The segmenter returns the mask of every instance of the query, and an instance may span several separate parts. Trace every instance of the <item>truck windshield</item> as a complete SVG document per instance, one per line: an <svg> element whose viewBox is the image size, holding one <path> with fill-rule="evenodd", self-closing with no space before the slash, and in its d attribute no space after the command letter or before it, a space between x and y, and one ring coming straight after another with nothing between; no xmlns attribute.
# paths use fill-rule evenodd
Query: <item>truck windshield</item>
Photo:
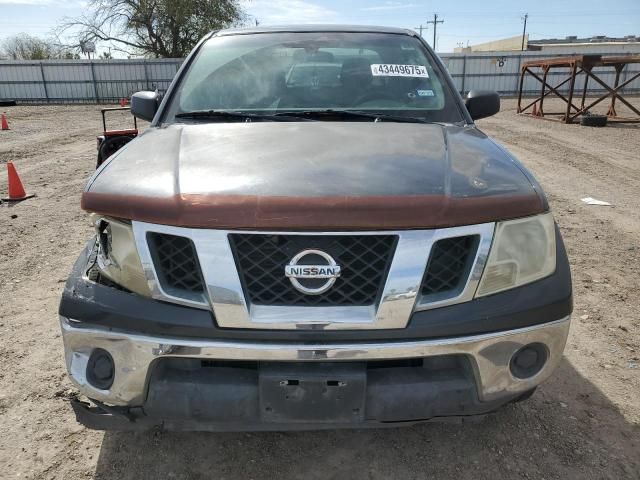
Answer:
<svg viewBox="0 0 640 480"><path fill-rule="evenodd" d="M377 33L309 32L305 33L267 33L214 36L203 44L171 99L164 121L234 121L235 115L216 115L220 112L246 112L248 118L268 119L270 115L291 115L285 119L333 119L325 115L314 116L314 112L359 111L374 115L338 115L338 120L372 121L379 112L383 121L402 120L398 117L431 122L457 123L464 120L439 67L418 39L408 35Z"/></svg>

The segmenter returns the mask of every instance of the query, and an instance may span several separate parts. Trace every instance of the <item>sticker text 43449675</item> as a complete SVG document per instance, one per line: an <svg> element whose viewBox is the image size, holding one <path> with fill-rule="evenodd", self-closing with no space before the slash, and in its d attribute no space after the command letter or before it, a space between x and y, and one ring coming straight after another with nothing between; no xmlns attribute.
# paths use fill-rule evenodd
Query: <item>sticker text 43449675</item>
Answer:
<svg viewBox="0 0 640 480"><path fill-rule="evenodd" d="M427 69L425 66L415 65L382 64L381 64L371 64L372 76L389 76L412 77L418 77L427 78L429 77Z"/></svg>

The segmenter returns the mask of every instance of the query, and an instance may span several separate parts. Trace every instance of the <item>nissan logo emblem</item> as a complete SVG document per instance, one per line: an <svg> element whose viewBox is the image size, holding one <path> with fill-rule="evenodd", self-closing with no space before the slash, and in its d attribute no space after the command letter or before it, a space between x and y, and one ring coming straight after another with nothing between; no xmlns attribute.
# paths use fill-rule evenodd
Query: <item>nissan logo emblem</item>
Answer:
<svg viewBox="0 0 640 480"><path fill-rule="evenodd" d="M341 268L330 255L323 251L312 249L308 249L302 251L293 257L289 263L285 267L285 274L289 279L295 289L307 295L319 295L329 290L335 283L341 272Z"/></svg>

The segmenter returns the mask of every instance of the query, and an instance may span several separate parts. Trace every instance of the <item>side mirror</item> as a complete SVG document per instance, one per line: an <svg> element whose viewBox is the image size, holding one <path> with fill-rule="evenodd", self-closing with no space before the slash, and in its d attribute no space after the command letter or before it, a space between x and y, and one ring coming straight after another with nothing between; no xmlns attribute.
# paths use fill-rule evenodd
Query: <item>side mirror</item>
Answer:
<svg viewBox="0 0 640 480"><path fill-rule="evenodd" d="M495 91L487 91L471 90L468 94L465 103L467 109L472 119L475 120L487 117L494 115L500 111L500 97Z"/></svg>
<svg viewBox="0 0 640 480"><path fill-rule="evenodd" d="M157 92L146 91L142 91L133 94L131 98L131 113L136 117L144 120L151 121L154 117L159 105L159 101L160 97Z"/></svg>

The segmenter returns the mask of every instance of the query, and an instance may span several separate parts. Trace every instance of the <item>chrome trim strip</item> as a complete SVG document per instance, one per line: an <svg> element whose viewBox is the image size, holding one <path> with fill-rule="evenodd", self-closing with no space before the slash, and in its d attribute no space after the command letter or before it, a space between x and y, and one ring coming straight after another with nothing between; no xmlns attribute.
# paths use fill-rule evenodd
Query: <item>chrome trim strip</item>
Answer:
<svg viewBox="0 0 640 480"><path fill-rule="evenodd" d="M132 221L133 229L140 256L153 298L199 308L212 309L218 324L221 328L274 329L395 329L405 328L414 310L423 310L467 301L472 299L480 279L492 240L494 228L494 223L432 230L349 232L288 232L246 231L236 232L246 234L327 235L396 235L398 240L379 305L363 307L306 307L250 305L245 296L230 245L228 235L237 231L183 228ZM194 242L207 290L207 302L196 302L170 295L163 290L157 278L146 237L148 232L154 232L187 237ZM460 295L454 298L431 303L420 303L419 291L433 243L444 238L480 234L480 245L468 281Z"/></svg>
<svg viewBox="0 0 640 480"><path fill-rule="evenodd" d="M157 358L176 357L227 360L305 362L349 361L415 358L445 355L467 355L471 360L481 400L486 401L529 390L546 379L560 362L570 327L570 317L525 328L466 337L413 341L346 343L337 344L271 343L163 338L87 327L60 316L67 368L72 380L82 393L88 397L116 405L140 405L144 400L149 368ZM541 371L529 379L518 379L511 374L509 365L512 355L523 346L534 342L545 344L550 356ZM94 348L103 348L111 354L117 367L113 385L110 390L97 390L87 382L86 369L89 357Z"/></svg>
<svg viewBox="0 0 640 480"><path fill-rule="evenodd" d="M374 329L376 306L315 307L295 306L280 307L276 306L252 305L250 309L250 315L249 322L245 328L308 328L312 325L314 329L326 329L339 328L340 324L344 328L363 328ZM267 325L256 327L255 323Z"/></svg>

